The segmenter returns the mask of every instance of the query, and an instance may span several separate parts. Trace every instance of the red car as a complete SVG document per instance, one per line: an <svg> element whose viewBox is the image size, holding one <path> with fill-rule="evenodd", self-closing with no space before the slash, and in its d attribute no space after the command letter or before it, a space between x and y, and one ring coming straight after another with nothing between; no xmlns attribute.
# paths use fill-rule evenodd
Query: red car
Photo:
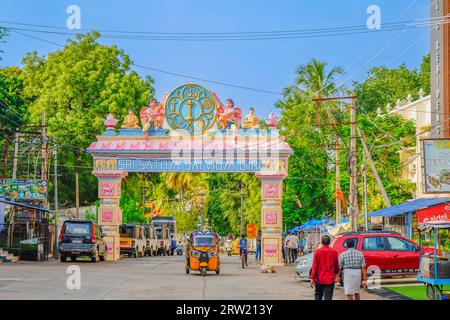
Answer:
<svg viewBox="0 0 450 320"><path fill-rule="evenodd" d="M341 234L335 238L331 245L339 254L346 250L349 239L353 239L355 243L355 248L363 253L365 258L367 267L373 266L378 267L383 275L394 275L417 274L419 267L419 246L414 241L395 232L382 231L376 232L349 232ZM423 251L429 251L428 247Z"/></svg>

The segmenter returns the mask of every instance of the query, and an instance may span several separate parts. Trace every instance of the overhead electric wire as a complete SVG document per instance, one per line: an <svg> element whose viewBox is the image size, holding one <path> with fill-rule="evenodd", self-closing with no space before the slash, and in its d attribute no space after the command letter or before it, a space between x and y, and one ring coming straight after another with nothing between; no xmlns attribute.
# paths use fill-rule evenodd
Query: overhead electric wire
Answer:
<svg viewBox="0 0 450 320"><path fill-rule="evenodd" d="M366 49L363 53L348 66L344 69L347 71L352 68L355 65L368 53L389 33L386 31L374 42L373 42L371 46ZM400 16L395 22L399 22L412 8L417 2L419 0L414 0L408 7ZM431 4L434 5L432 4L438 0L433 0L435 1Z"/></svg>
<svg viewBox="0 0 450 320"><path fill-rule="evenodd" d="M339 27L281 31L244 32L206 33L188 33L176 32L172 33L150 32L135 32L123 31L97 30L103 33L103 37L110 38L144 40L203 41L251 40L263 40L282 39L303 38L328 36L349 35L361 33L385 32L388 31L421 27L425 27L440 17L427 19L404 21L399 21L392 23L387 23L383 24L383 28L373 30L367 28L367 25L344 27ZM75 30L75 32L43 30L5 26L11 30L34 32L73 36L80 33ZM30 25L36 28L67 30L61 27L53 27L34 24L35 25L14 22L0 21L5 24L26 25ZM83 31L96 30L95 29L77 29Z"/></svg>
<svg viewBox="0 0 450 320"><path fill-rule="evenodd" d="M237 85L220 81L212 80L207 79L199 77L173 72L157 68L146 66L139 64L131 64L136 67L145 69L170 75L175 76L192 79L216 84L226 86L247 90L258 92L271 94L278 95L284 95L280 92L277 92L268 90L260 89L239 85ZM65 46L37 37L21 32L17 32L22 35L46 42L58 46L63 47Z"/></svg>
<svg viewBox="0 0 450 320"><path fill-rule="evenodd" d="M134 37L119 35L102 35L102 38L109 39L131 40L148 41L178 41L206 42L229 41L249 41L272 40L298 39L330 37L363 34L385 31L387 30L382 29L372 30L368 29L363 29L365 30L344 33L340 32L321 34L303 35L281 36L250 37L236 37L232 38L228 37L214 38L172 37L142 37L132 36ZM61 35L68 36L75 36L78 34L72 33L40 30L10 27L9 30L13 31L26 32ZM423 27L428 27L435 24L433 23L420 25L404 27L389 28L389 31L394 31L414 28ZM441 24L448 24L450 21L446 21Z"/></svg>

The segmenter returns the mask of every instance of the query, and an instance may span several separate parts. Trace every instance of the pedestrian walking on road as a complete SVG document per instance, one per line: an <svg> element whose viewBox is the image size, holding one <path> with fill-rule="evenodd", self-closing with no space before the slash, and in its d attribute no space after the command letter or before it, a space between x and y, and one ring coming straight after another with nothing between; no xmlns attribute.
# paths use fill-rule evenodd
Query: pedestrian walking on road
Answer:
<svg viewBox="0 0 450 320"><path fill-rule="evenodd" d="M348 300L360 300L361 275L363 278L362 284L364 288L366 288L367 280L367 276L365 259L363 254L359 251L354 248L355 244L353 238L346 241L348 250L342 253L339 257L339 264L341 271L341 275L343 279L344 290ZM341 277L338 277L337 282L341 282Z"/></svg>
<svg viewBox="0 0 450 320"><path fill-rule="evenodd" d="M339 273L339 266L338 253L333 249L329 247L331 239L328 235L323 235L321 241L322 246L315 251L310 277L310 286L315 288L315 300L332 300L335 282Z"/></svg>
<svg viewBox="0 0 450 320"><path fill-rule="evenodd" d="M245 235L246 234L242 234L240 239L239 240L239 245L240 255L241 259L243 254L244 256L245 265L248 266L248 241Z"/></svg>
<svg viewBox="0 0 450 320"><path fill-rule="evenodd" d="M292 262L295 262L297 258L298 254L298 247L299 239L297 235L293 232L291 232L291 248Z"/></svg>
<svg viewBox="0 0 450 320"><path fill-rule="evenodd" d="M291 242L292 242L291 238L291 234L288 234L285 239L284 241L285 253L285 262L289 264L290 262L291 264L292 257Z"/></svg>
<svg viewBox="0 0 450 320"><path fill-rule="evenodd" d="M261 231L258 231L258 234L256 240L256 261L260 261L261 259Z"/></svg>

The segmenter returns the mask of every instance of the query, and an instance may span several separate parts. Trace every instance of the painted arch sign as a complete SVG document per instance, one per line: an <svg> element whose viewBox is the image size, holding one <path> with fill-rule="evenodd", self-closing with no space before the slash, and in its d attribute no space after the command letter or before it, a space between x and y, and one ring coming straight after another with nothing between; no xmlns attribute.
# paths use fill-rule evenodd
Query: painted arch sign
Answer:
<svg viewBox="0 0 450 320"><path fill-rule="evenodd" d="M107 235L110 251L107 259L116 260L120 258L119 235L118 230L122 217L119 201L121 193L121 180L130 172L253 172L261 179L261 190L262 206L261 214L262 242L262 263L270 265L282 265L281 241L282 225L282 180L287 176L288 158L293 152L276 128L279 119L272 113L266 120L269 129L259 128L259 120L252 110L242 119L242 113L230 98L224 106L215 94L196 84L187 84L178 87L171 93L165 96L161 103L151 100L148 107L144 107L140 113L140 125L136 116L130 112L117 132L115 128L119 122L110 114L104 122L106 129L102 135L97 136L97 141L92 142L87 151L92 154L94 163L93 174L98 178L100 203L99 222Z"/></svg>

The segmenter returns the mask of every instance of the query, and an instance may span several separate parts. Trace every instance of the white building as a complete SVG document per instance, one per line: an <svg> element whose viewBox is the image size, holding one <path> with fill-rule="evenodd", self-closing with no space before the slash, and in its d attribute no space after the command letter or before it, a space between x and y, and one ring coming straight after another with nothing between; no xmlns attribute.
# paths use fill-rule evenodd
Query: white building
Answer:
<svg viewBox="0 0 450 320"><path fill-rule="evenodd" d="M416 146L414 147L403 149L400 154L402 164L403 162L402 178L407 179L416 184L415 198L417 199L421 198L444 197L450 196L450 194L443 194L439 195L423 193L423 173L421 159L422 144L421 139L431 138L432 128L431 96L423 96L423 90L419 90L419 100L413 101L410 94L407 99L402 101L398 100L396 105L393 109L389 104L386 111L390 114L398 114L406 119L415 121L416 127Z"/></svg>

